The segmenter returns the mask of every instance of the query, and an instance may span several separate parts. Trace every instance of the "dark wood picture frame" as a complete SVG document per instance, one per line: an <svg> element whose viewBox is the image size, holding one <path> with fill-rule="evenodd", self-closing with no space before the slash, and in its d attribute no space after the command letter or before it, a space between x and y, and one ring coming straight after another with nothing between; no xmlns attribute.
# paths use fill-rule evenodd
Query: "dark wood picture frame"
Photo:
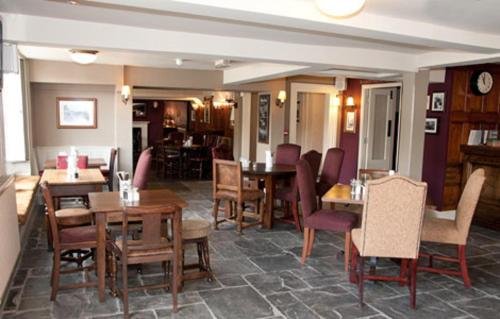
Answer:
<svg viewBox="0 0 500 319"><path fill-rule="evenodd" d="M58 129L97 129L97 98L76 98L56 97L56 124ZM72 124L68 124L61 120L61 116L65 116L61 112L61 107L63 102L92 102L87 106L88 110L83 111L91 111L89 112L94 113L89 116L91 123L87 124L78 123ZM83 112L79 111L78 112L74 112L76 117L82 117L82 114L76 114ZM73 119L77 122L78 122L78 119Z"/></svg>
<svg viewBox="0 0 500 319"><path fill-rule="evenodd" d="M269 123L270 111L271 95L268 93L262 93L264 94L259 94L258 99L258 142L260 143L269 144Z"/></svg>
<svg viewBox="0 0 500 319"><path fill-rule="evenodd" d="M356 109L346 109L344 112L344 119L343 132L346 133L356 134L357 125L356 120L357 122L357 116Z"/></svg>

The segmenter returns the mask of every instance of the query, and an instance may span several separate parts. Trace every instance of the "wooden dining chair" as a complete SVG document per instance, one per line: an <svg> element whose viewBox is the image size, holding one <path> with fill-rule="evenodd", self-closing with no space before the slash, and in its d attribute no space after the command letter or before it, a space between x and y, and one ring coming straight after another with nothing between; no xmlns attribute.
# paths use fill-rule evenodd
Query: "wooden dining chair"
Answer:
<svg viewBox="0 0 500 319"><path fill-rule="evenodd" d="M476 169L470 176L465 186L456 210L456 215L454 220L443 219L427 216L424 220L421 241L455 245L457 248L457 257L421 253L420 256L428 258L428 265L419 267L418 270L462 277L465 288L471 288L471 282L469 277L465 251L471 222L478 202L485 179L485 174L484 169ZM459 271L449 269L435 268L433 264L433 260L459 264Z"/></svg>
<svg viewBox="0 0 500 319"><path fill-rule="evenodd" d="M265 193L258 189L244 187L241 162L214 159L213 162L213 207L214 229L218 229L218 224L225 222L230 222L236 224L237 228L237 232L241 234L244 228L263 224L263 216L265 212L264 203ZM225 212L225 217L220 220L218 216L220 201L223 200L228 201L236 206L236 209L233 209L229 212ZM255 207L255 212L249 212L244 210L244 204L251 201ZM252 222L244 221L245 216L258 221Z"/></svg>
<svg viewBox="0 0 500 319"><path fill-rule="evenodd" d="M321 174L319 180L316 184L316 189L318 196L318 205L321 209L322 205L321 197L333 186L338 183L339 179L344 156L344 151L340 148L330 148L327 152L325 158Z"/></svg>
<svg viewBox="0 0 500 319"><path fill-rule="evenodd" d="M121 238L116 240L110 245L114 257L113 262L118 262L121 266L122 279L121 289L116 286L116 272L112 272L111 281L111 289L115 293L122 299L124 310L124 317L128 319L129 311L129 292L139 290L164 288L172 290L172 301L174 314L178 309L177 293L181 278L180 268L182 264L182 223L181 208L175 205L170 205L166 206L134 207L125 207L122 216L122 227ZM163 283L134 287L129 287L128 282L128 265L146 264L144 263L161 263L164 271ZM133 239L129 239L129 221L141 221L142 227L142 237ZM164 226L162 228L162 222L171 222L172 236L169 237ZM173 274L171 282L169 283L167 262L172 264ZM114 263L111 269L118 269Z"/></svg>
<svg viewBox="0 0 500 319"><path fill-rule="evenodd" d="M115 148L111 148L110 153L109 162L108 166L105 166L100 168L101 172L105 178L108 188L109 191L113 191L115 174L114 173L115 169L115 165L117 154L117 149Z"/></svg>
<svg viewBox="0 0 500 319"><path fill-rule="evenodd" d="M416 308L416 275L417 265L427 189L427 183L416 182L408 178L400 176L391 176L368 182L363 212L361 228L352 229L351 236L353 245L352 250L350 276L351 282L357 282L359 294L359 302L363 307L363 300L364 280L396 281L403 284L408 284L410 291L410 304L412 308ZM396 277L384 276L373 274L366 275L364 269L364 260L369 257L377 257L401 259L400 274Z"/></svg>
<svg viewBox="0 0 500 319"><path fill-rule="evenodd" d="M304 225L304 239L301 262L303 265L312 251L316 230L323 230L335 232L342 232L346 234L345 251L345 256L348 256L348 252L350 245L350 231L357 225L358 217L355 213L318 208L317 201L316 185L310 164L305 160L300 160L296 165L296 178L300 196ZM346 266L348 263L348 257L344 260Z"/></svg>
<svg viewBox="0 0 500 319"><path fill-rule="evenodd" d="M50 187L47 182L42 182L41 188L46 207L52 240L53 254L53 262L51 278L51 293L50 300L54 301L59 290L66 289L72 289L88 287L97 287L97 281L90 281L88 271L95 268L95 264L83 266L82 261L92 256L92 249L97 249L97 236L96 227L93 225L70 227L62 227L65 225L64 220L57 216L53 203L53 198L50 191ZM61 269L61 261L75 261L66 259L66 252L72 252L81 251L86 250L90 252L81 262L77 262L77 268L68 268ZM64 285L60 285L60 278L61 274L66 274L85 271L86 282L76 283Z"/></svg>

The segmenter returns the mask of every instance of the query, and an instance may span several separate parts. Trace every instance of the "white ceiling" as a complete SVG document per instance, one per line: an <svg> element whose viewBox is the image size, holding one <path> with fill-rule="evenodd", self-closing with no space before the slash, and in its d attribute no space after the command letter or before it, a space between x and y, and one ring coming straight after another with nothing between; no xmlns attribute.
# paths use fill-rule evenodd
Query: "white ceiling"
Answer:
<svg viewBox="0 0 500 319"><path fill-rule="evenodd" d="M81 0L79 6L69 5L66 0L0 0L0 10L4 23L4 40L17 43L23 54L30 58L69 61L67 50L71 48L99 49L98 63L162 67L175 67L174 58L189 59L182 68L213 69L213 60L223 58L237 61L227 72L228 77L244 81L258 78L306 73L311 74L360 73L376 78L426 68L500 61L500 0L368 0L359 15L344 19L334 19L320 13L311 0Z"/></svg>

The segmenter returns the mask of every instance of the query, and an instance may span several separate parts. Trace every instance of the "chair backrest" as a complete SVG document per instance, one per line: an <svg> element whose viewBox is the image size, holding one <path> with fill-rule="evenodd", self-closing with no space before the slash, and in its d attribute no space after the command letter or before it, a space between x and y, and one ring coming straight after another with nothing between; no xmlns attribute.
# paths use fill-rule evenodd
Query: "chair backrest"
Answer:
<svg viewBox="0 0 500 319"><path fill-rule="evenodd" d="M230 161L234 160L234 155L233 157L232 150L225 144L221 144L215 147L212 147L211 152L212 150L212 158L215 159L219 159L230 160Z"/></svg>
<svg viewBox="0 0 500 319"><path fill-rule="evenodd" d="M162 224L166 220L172 220L173 232L173 246L181 246L181 208L175 205L160 205L162 206L126 207L123 212L122 233L122 245L123 255L127 256L130 251L137 250L152 250L165 247L167 243L168 234ZM131 245L128 236L128 220L140 220L142 224L141 238L134 239L135 243L140 242L140 245Z"/></svg>
<svg viewBox="0 0 500 319"><path fill-rule="evenodd" d="M40 185L45 203L48 217L49 221L49 225L52 236L53 247L59 245L59 231L56 218L55 213L54 201L50 191L49 184L45 181Z"/></svg>
<svg viewBox="0 0 500 319"><path fill-rule="evenodd" d="M176 132L172 132L168 134L168 139L173 141L176 144L182 144L182 143L184 139L184 133L178 131Z"/></svg>
<svg viewBox="0 0 500 319"><path fill-rule="evenodd" d="M215 199L216 193L220 191L229 191L238 193L238 198L241 198L242 188L243 182L241 162L237 161L232 161L217 159L213 159L213 194Z"/></svg>
<svg viewBox="0 0 500 319"><path fill-rule="evenodd" d="M466 243L471 223L481 192L485 179L485 174L484 169L476 169L469 177L466 183L457 207L456 212L456 217L455 221L462 243Z"/></svg>
<svg viewBox="0 0 500 319"><path fill-rule="evenodd" d="M275 163L278 164L291 165L295 165L299 159L300 157L301 147L300 145L292 144L281 144L277 146L275 157Z"/></svg>
<svg viewBox="0 0 500 319"><path fill-rule="evenodd" d="M363 179L364 177L367 181L369 180L373 180L389 176L389 170L377 169L359 169L358 172L358 179Z"/></svg>
<svg viewBox="0 0 500 319"><path fill-rule="evenodd" d="M317 209L317 203L316 182L313 176L312 170L310 164L304 159L302 159L297 162L296 167L296 181L301 201L302 213L304 220L313 214Z"/></svg>
<svg viewBox="0 0 500 319"><path fill-rule="evenodd" d="M317 177L318 177L319 169L321 164L322 154L314 150L311 150L302 155L301 158L305 160L309 163L314 180L316 181Z"/></svg>
<svg viewBox="0 0 500 319"><path fill-rule="evenodd" d="M403 176L390 176L367 182L366 194L361 227L361 242L358 248L361 256L371 256L416 259L418 255L427 189L427 183L417 182Z"/></svg>
<svg viewBox="0 0 500 319"><path fill-rule="evenodd" d="M332 186L338 183L339 178L344 156L344 150L340 148L331 148L327 151L323 165L323 167L320 178L320 182L326 183Z"/></svg>
<svg viewBox="0 0 500 319"><path fill-rule="evenodd" d="M88 156L86 155L79 155L77 158L77 168L82 169L87 169L88 167Z"/></svg>
<svg viewBox="0 0 500 319"><path fill-rule="evenodd" d="M67 155L58 155L56 158L56 169L67 169L68 167L67 159Z"/></svg>
<svg viewBox="0 0 500 319"><path fill-rule="evenodd" d="M192 134L191 133L192 139L192 143L195 145L204 145L204 135L200 132L196 132Z"/></svg>
<svg viewBox="0 0 500 319"><path fill-rule="evenodd" d="M216 142L216 146L225 145L229 148L232 148L232 138L223 136L218 136Z"/></svg>
<svg viewBox="0 0 500 319"><path fill-rule="evenodd" d="M117 153L117 149L113 148L111 148L110 154L109 165L108 170L109 168L108 179L108 186L110 191L113 191L114 179L115 174L114 173L115 169L115 165Z"/></svg>
<svg viewBox="0 0 500 319"><path fill-rule="evenodd" d="M216 146L217 138L218 136L214 134L205 134L204 139L204 146L213 147L211 146Z"/></svg>
<svg viewBox="0 0 500 319"><path fill-rule="evenodd" d="M139 189L146 189L147 183L151 162L152 157L151 152L151 148L147 148L141 153L139 158L137 164L133 180L133 186Z"/></svg>

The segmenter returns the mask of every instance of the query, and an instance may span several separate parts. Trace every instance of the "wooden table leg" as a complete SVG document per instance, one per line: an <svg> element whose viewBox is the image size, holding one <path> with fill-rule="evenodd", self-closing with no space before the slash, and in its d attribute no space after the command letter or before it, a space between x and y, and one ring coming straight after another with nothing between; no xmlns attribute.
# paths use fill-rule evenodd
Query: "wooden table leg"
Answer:
<svg viewBox="0 0 500 319"><path fill-rule="evenodd" d="M105 278L106 256L106 233L105 228L106 224L105 219L105 214L97 213L96 216L97 238L97 245L96 254L97 252L96 261L97 265L98 287L99 302L105 302Z"/></svg>
<svg viewBox="0 0 500 319"><path fill-rule="evenodd" d="M269 175L268 174L265 178L266 201L266 211L265 213L263 227L267 229L272 229L273 216L274 200L274 189L275 185L273 176Z"/></svg>

